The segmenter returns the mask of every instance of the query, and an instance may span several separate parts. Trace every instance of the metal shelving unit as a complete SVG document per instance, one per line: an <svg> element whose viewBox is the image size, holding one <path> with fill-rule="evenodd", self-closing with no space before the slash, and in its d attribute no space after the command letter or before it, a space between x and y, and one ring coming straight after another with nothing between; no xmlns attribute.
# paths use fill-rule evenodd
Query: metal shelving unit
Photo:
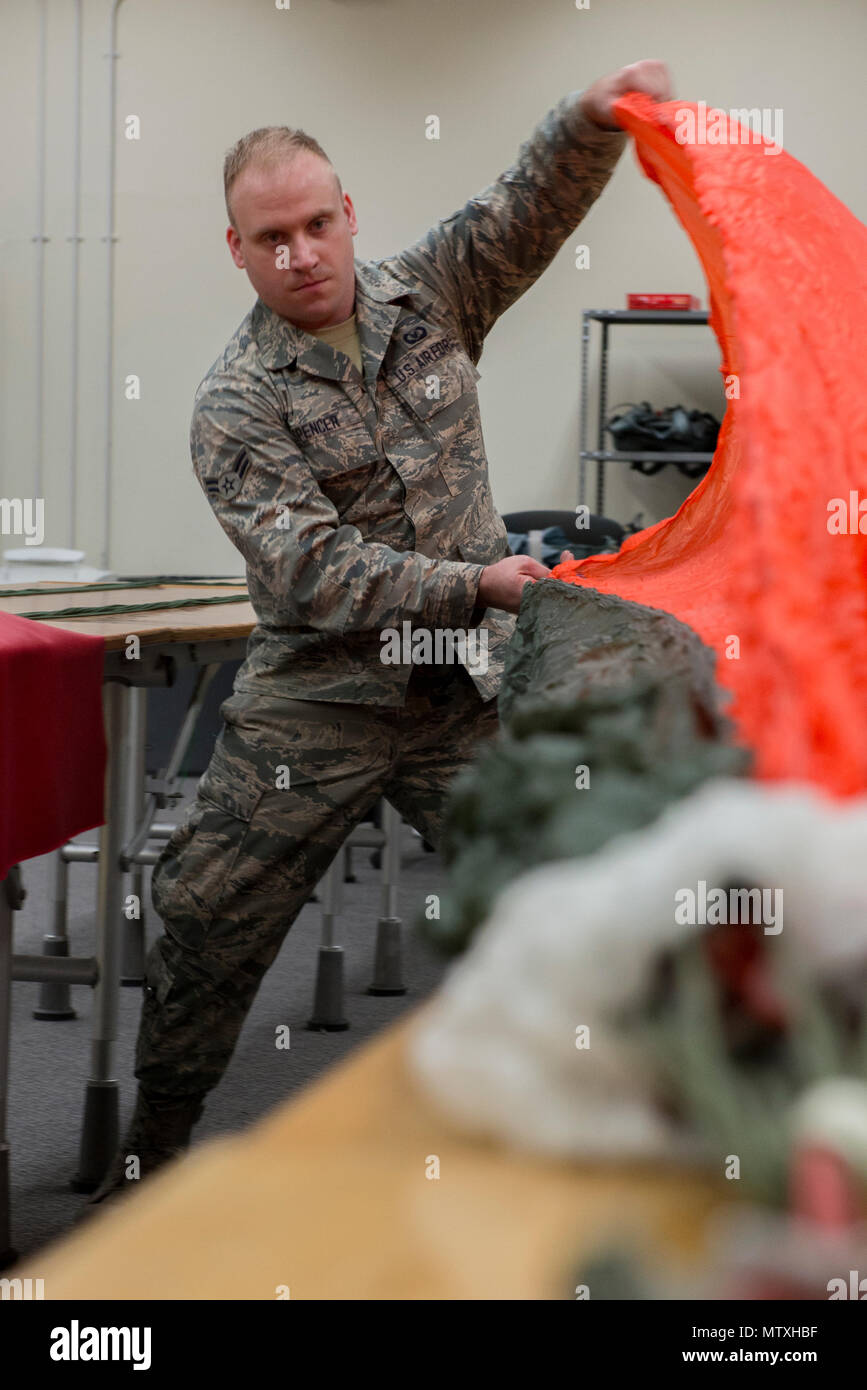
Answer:
<svg viewBox="0 0 867 1390"><path fill-rule="evenodd" d="M605 449L605 424L608 412L608 371L609 329L614 325L708 324L709 315L706 311L655 310L584 310L582 317L581 395L581 415L579 425L579 503L586 504L586 467L588 460L597 462L595 514L604 515L605 464L609 462L630 462L667 463L673 461L698 464L710 463L714 454L682 451L617 451ZM591 324L594 320L601 324L601 352L599 370L599 389L597 446L595 450L587 450L588 414L586 403L588 398Z"/></svg>

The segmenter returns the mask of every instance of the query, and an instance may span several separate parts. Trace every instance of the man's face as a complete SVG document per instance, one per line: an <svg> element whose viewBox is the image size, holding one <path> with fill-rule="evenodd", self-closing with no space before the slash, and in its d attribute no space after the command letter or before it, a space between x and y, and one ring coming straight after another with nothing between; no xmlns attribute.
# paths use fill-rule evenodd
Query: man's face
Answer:
<svg viewBox="0 0 867 1390"><path fill-rule="evenodd" d="M248 165L235 180L230 196L236 227L227 228L227 241L236 266L243 268L262 301L276 313L309 332L345 321L353 313L355 294L353 238L357 231L356 213L348 194L340 197L331 165L304 149L285 161L273 166Z"/></svg>

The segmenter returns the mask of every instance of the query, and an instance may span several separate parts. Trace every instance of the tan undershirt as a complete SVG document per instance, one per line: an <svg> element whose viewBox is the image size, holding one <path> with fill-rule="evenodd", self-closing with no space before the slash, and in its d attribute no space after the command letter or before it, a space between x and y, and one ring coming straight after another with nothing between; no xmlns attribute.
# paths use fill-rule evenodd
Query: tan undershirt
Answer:
<svg viewBox="0 0 867 1390"><path fill-rule="evenodd" d="M361 347L357 327L356 316L354 312L348 319L337 325L326 327L316 331L308 330L312 336L320 338L337 350L346 354L363 376Z"/></svg>

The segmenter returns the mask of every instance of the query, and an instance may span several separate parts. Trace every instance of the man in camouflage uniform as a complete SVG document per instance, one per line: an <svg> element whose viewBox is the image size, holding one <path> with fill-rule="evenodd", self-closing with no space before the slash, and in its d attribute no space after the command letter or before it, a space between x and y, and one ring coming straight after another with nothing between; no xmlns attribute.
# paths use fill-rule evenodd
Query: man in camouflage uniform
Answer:
<svg viewBox="0 0 867 1390"><path fill-rule="evenodd" d="M497 319L540 275L605 186L626 140L613 122L611 102L627 89L669 96L664 65L646 60L565 97L545 116L506 173L404 252L376 262L354 260L355 212L323 150L305 133L272 127L246 136L226 157L228 247L260 296L195 395L191 442L195 470L221 525L246 560L250 596L258 618L233 694L221 707L224 725L190 811L165 848L153 874L153 902L167 930L150 952L135 1070L140 1086L132 1126L95 1202L124 1186L126 1155L138 1155L143 1176L186 1145L207 1093L223 1075L260 981L294 920L351 830L383 796L431 843L439 840L444 792L477 743L496 732L496 694L523 584L549 572L532 559L512 556L491 494L475 385L484 339ZM381 661L385 631L483 630L486 662L433 668Z"/></svg>

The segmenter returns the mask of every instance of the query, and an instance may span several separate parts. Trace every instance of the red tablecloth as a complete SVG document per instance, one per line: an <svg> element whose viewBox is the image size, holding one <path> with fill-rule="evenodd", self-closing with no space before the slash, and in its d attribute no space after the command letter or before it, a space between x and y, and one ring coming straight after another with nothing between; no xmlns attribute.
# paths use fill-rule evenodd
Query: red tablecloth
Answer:
<svg viewBox="0 0 867 1390"><path fill-rule="evenodd" d="M731 712L744 743L756 751L758 777L810 781L839 796L867 791L867 228L793 156L745 140L736 119L724 115L712 142L701 143L698 107L681 101L658 104L632 93L618 102L617 116L633 136L642 170L660 185L700 256L709 285L712 327L719 341L729 400L712 468L674 516L626 540L619 554L557 566L555 576L672 613L693 627L718 654L717 680L734 694ZM693 130L681 113L693 112Z"/></svg>
<svg viewBox="0 0 867 1390"><path fill-rule="evenodd" d="M65 632L47 624L0 612L0 879L19 861L51 851L78 833L102 824L106 751L102 712L103 638Z"/></svg>

